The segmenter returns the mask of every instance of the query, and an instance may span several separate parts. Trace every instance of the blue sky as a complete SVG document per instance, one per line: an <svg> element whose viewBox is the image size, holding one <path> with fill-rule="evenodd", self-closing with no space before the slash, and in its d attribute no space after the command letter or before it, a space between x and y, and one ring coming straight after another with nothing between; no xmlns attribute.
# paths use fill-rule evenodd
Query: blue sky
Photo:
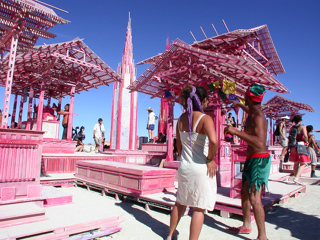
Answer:
<svg viewBox="0 0 320 240"><path fill-rule="evenodd" d="M200 26L203 28L208 37L216 35L211 25L214 24L219 34L227 32L221 20L224 19L230 31L238 29L247 29L267 24L275 46L286 72L275 77L290 90L291 94L282 94L288 99L309 104L315 109L315 113L306 112L302 122L306 125L312 124L315 129L320 129L320 86L318 73L320 68L320 33L319 29L320 17L320 1L283 1L270 0L266 1L232 1L228 0L222 1L190 1L164 0L160 1L124 0L111 1L99 0L43 0L44 2L68 11L68 14L59 11L55 12L60 16L71 21L71 23L54 27L48 30L58 36L52 40L40 39L37 44L49 44L69 41L77 37L83 38L85 43L115 71L121 61L124 45L129 12L131 13L132 23L133 55L136 63L164 51L166 44L166 38L169 34L170 42L178 38L190 44L194 41L190 33L191 30L198 41L204 39ZM106 130L107 141L110 134L112 86L103 87L76 95L74 110L78 115L74 117L74 126L85 126L87 136L86 143L92 142L92 130L99 117L103 117ZM138 136L147 136L146 125L147 113L146 109L151 106L158 116L160 104L160 99L151 99L147 95L139 94L138 107ZM147 69L148 65L137 66L137 77ZM265 102L277 94L269 91L265 96ZM182 109L178 104L175 108L175 117L178 117ZM3 107L3 88L0 88L0 106ZM69 98L63 98L63 105L69 102ZM320 139L320 134L315 134L316 139Z"/></svg>

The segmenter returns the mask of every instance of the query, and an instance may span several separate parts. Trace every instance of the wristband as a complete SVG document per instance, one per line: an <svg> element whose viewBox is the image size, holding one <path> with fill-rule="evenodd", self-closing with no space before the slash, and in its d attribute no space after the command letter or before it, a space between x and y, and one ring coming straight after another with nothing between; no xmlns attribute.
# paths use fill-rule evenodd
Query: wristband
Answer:
<svg viewBox="0 0 320 240"><path fill-rule="evenodd" d="M209 162L213 161L214 159L215 158L210 159L207 157L206 156L206 161Z"/></svg>

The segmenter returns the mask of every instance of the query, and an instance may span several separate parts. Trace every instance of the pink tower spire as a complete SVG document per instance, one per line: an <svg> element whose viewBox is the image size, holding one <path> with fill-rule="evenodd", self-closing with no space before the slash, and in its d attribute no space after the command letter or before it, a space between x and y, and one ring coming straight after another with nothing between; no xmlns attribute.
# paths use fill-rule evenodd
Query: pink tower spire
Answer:
<svg viewBox="0 0 320 240"><path fill-rule="evenodd" d="M111 125L110 144L110 149L136 150L137 140L136 138L137 134L137 110L138 92L131 92L126 88L136 80L135 70L133 56L133 50L132 37L131 24L130 11L129 14L129 19L126 34L126 38L124 50L122 58L122 62L118 69L118 73L120 74L122 79L121 83L114 83L112 113Z"/></svg>

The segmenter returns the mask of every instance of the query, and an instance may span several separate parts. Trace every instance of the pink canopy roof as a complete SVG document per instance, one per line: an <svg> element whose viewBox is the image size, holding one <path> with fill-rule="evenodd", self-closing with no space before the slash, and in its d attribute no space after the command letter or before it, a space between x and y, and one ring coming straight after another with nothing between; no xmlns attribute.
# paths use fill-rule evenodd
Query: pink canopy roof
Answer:
<svg viewBox="0 0 320 240"><path fill-rule="evenodd" d="M267 117L275 119L279 118L282 116L289 115L287 116L292 117L297 114L301 115L302 114L298 112L301 110L306 110L304 111L314 112L314 110L311 106L307 104L301 103L285 98L279 94L278 94L272 98L262 105L262 111L265 113Z"/></svg>
<svg viewBox="0 0 320 240"><path fill-rule="evenodd" d="M28 91L30 85L33 84L36 98L39 95L41 82L44 80L45 86L45 97L52 97L57 99L70 94L71 87L75 86L75 92L78 93L85 90L86 91L92 88L96 88L103 85L107 85L115 81L121 81L120 76L114 71L101 59L80 39L77 38L72 41L54 44L37 46L30 51L22 53L18 53L16 57L15 67L13 76L12 93L23 94L23 92ZM8 53L0 66L0 86L5 86L6 82L6 68L8 64Z"/></svg>
<svg viewBox="0 0 320 240"><path fill-rule="evenodd" d="M141 92L157 97L164 97L164 89L172 89L179 88L187 84L207 84L215 81L224 79L235 82L238 94L244 94L247 86L254 82L264 85L267 89L278 92L284 93L289 91L271 74L283 73L284 70L275 49L266 25L260 27L248 30L238 30L198 42L190 45L178 39L171 44L169 48L162 53L137 64L149 63L153 63L128 89Z"/></svg>
<svg viewBox="0 0 320 240"><path fill-rule="evenodd" d="M26 1L24 0L0 0L0 54L1 54L9 50L11 42L11 37L14 35L18 35L18 51L20 50L28 49L34 46L39 37L48 38L54 38L56 35L48 32L48 29L59 23L59 24L68 23L69 21L65 20L57 15L53 10L31 0Z"/></svg>

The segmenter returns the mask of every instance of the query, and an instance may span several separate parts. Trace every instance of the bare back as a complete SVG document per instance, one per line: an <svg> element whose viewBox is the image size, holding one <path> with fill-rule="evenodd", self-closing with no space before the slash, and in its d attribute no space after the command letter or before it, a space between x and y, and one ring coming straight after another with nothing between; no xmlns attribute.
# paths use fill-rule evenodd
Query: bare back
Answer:
<svg viewBox="0 0 320 240"><path fill-rule="evenodd" d="M266 143L267 135L268 123L264 115L261 110L258 110L253 113L249 113L248 117L246 121L246 133L249 135L257 137L262 144L259 148L253 145L249 144L248 143L247 151L247 155L249 155L259 153L266 153L267 151Z"/></svg>

